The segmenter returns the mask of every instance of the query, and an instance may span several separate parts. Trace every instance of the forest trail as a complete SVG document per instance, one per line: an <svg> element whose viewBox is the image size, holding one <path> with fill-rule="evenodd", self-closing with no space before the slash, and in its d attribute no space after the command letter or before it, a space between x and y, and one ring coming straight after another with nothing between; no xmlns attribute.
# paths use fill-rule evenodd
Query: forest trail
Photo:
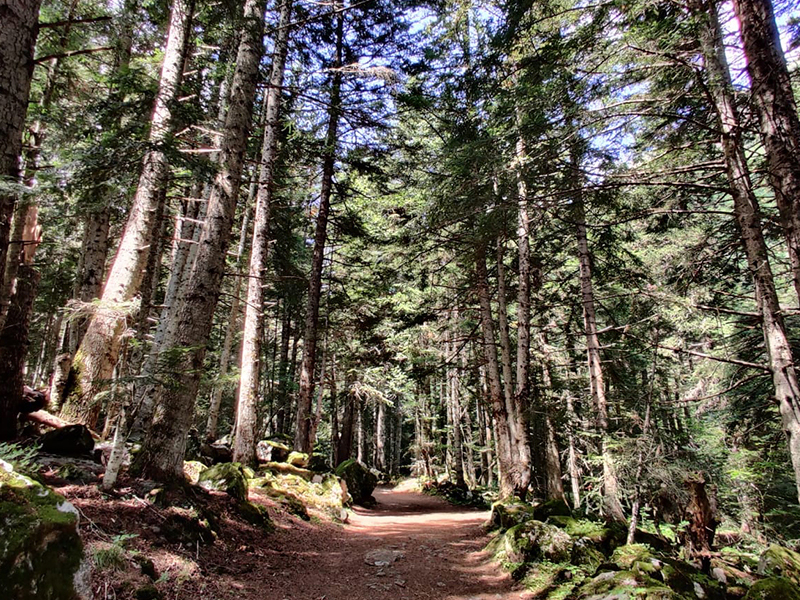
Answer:
<svg viewBox="0 0 800 600"><path fill-rule="evenodd" d="M481 550L489 540L482 526L488 516L487 512L451 505L442 499L415 492L408 485L395 488L379 488L375 490L376 506L369 509L357 507L346 526L317 525L279 530L265 539L265 547L258 550L263 558L257 571L229 583L240 590L240 598L259 598L265 600L369 600L387 598L395 600L427 599L438 600L514 600L529 597Z"/></svg>

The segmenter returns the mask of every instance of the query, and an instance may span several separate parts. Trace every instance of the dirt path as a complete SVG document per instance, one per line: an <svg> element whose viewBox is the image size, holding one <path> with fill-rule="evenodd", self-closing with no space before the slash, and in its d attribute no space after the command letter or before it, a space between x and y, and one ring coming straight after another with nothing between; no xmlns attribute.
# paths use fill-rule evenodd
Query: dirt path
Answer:
<svg viewBox="0 0 800 600"><path fill-rule="evenodd" d="M349 524L343 527L318 525L280 530L265 539L268 546L257 549L261 558L254 571L230 580L230 584L239 590L239 598L259 598L265 600L370 600L377 599L408 600L420 598L442 600L515 600L527 597L516 588L510 577L490 562L481 550L488 540L482 526L489 513L452 506L440 499L406 489L378 488L374 494L379 504L373 509L356 508Z"/></svg>

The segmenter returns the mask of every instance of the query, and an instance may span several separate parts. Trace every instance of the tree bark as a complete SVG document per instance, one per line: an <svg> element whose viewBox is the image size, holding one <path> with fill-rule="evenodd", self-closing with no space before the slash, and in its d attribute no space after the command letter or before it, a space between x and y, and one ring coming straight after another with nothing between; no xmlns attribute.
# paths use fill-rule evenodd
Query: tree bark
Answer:
<svg viewBox="0 0 800 600"><path fill-rule="evenodd" d="M585 213L577 159L573 154L572 165L576 182L576 196L574 204L574 213L579 263L580 267L579 272L590 382L590 390L596 416L596 426L601 438L601 452L603 468L603 507L606 518L620 522L625 522L625 515L619 500L618 482L612 458L608 446L608 438L609 429L607 404L596 318L595 301L592 281L591 260L587 237Z"/></svg>
<svg viewBox="0 0 800 600"><path fill-rule="evenodd" d="M40 276L33 266L33 257L36 247L41 240L41 229L38 225L36 217L37 212L34 207L31 211L25 211L26 223L22 233L23 239L27 241L20 253L20 263L17 269L15 290L10 299L5 326L0 333L0 380L3 384L0 394L0 440L9 440L17 436L17 417L24 393L24 365L29 342L28 335L33 304Z"/></svg>
<svg viewBox="0 0 800 600"><path fill-rule="evenodd" d="M22 140L29 99L34 63L34 49L38 32L37 24L41 0L9 0L0 4L0 82L4 82L0 88L0 283L4 280L10 237L12 220L18 192L15 188L20 182ZM0 305L8 305L9 297L0 297Z"/></svg>
<svg viewBox="0 0 800 600"><path fill-rule="evenodd" d="M179 90L188 43L194 0L174 0L159 84L150 124L149 143L152 149L145 155L139 182L126 225L101 297L101 306L90 321L74 362L77 387L62 408L62 413L81 421L91 428L95 427L102 405L95 397L111 379L119 354L121 339L127 317L125 305L131 301L139 290L148 260L150 246L155 243L162 226L157 215L163 215L164 192L169 174L169 164L163 146L171 135L174 121L171 108Z"/></svg>
<svg viewBox="0 0 800 600"><path fill-rule="evenodd" d="M770 182L774 191L782 225L787 243L796 293L800 301L800 120L791 81L782 49L771 0L734 0L733 5L740 25L739 30L744 46L747 68L751 82L751 93L758 117L768 165Z"/></svg>
<svg viewBox="0 0 800 600"><path fill-rule="evenodd" d="M336 22L336 47L330 93L328 125L326 134L319 207L316 224L304 334L304 350L300 373L294 446L295 450L310 454L313 449L314 440L310 439L311 425L311 406L314 389L314 372L316 361L316 349L324 254L336 156L337 134L342 102L341 95L343 54L344 48L344 18L341 0L334 0L333 6Z"/></svg>
<svg viewBox="0 0 800 600"><path fill-rule="evenodd" d="M169 310L168 317L175 325L164 342L162 352L181 352L175 361L176 386L158 387L155 391L156 414L143 446L138 465L142 473L162 482L182 477L187 438L194 416L194 407L209 335L225 269L227 251L242 175L263 46L264 12L263 0L246 0L244 5L243 28L233 79L228 113L221 143L220 170L215 178L208 203L206 225L199 243L194 264L179 299Z"/></svg>
<svg viewBox="0 0 800 600"><path fill-rule="evenodd" d="M762 328L775 395L780 411L783 430L787 438L789 453L794 472L798 496L800 502L800 392L793 357L776 291L767 248L762 231L760 210L753 190L745 155L739 118L733 98L732 87L717 14L713 4L705 4L698 0L692 7L706 18L706 25L701 31L701 40L708 80L710 100L716 108L721 134L721 142L731 194L733 198L735 217L741 233L749 269L754 281L756 303L761 317Z"/></svg>
<svg viewBox="0 0 800 600"><path fill-rule="evenodd" d="M241 355L241 370L233 451L234 461L253 465L256 461L255 451L258 423L257 411L262 339L265 319L263 312L265 280L268 265L269 243L269 224L273 190L274 173L280 130L280 114L281 96L290 30L291 0L282 0L279 21L265 110L265 124L254 218L254 228L249 270Z"/></svg>
<svg viewBox="0 0 800 600"><path fill-rule="evenodd" d="M500 473L500 497L516 496L524 499L527 493L527 484L529 480L529 465L519 465L516 459L508 425L509 417L506 409L497 356L497 347L493 322L486 264L486 245L479 242L475 255L477 292L480 305L481 323L486 371L489 387L489 397L495 424L497 455Z"/></svg>

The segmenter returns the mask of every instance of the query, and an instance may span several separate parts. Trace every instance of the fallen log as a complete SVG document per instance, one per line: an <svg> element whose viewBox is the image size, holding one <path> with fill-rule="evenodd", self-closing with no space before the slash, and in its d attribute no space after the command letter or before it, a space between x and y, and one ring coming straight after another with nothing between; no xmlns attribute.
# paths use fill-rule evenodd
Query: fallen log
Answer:
<svg viewBox="0 0 800 600"><path fill-rule="evenodd" d="M40 410L25 414L22 415L25 420L57 429L59 429L75 424L66 421L42 409ZM97 433L89 429L90 433L95 440L101 439L101 436Z"/></svg>

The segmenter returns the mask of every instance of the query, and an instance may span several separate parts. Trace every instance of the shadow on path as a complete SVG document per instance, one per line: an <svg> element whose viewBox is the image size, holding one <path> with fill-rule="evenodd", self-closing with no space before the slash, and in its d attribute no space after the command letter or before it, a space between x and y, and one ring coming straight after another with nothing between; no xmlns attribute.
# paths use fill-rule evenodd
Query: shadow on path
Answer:
<svg viewBox="0 0 800 600"><path fill-rule="evenodd" d="M293 527L268 536L259 552L264 558L254 574L236 579L242 598L262 598L266 600L408 600L420 598L443 600L515 600L528 597L517 589L513 581L481 551L488 539L482 525L488 517L488 512L453 506L441 499L402 488L378 488L374 494L378 503L371 509L356 507L347 526L321 525Z"/></svg>

